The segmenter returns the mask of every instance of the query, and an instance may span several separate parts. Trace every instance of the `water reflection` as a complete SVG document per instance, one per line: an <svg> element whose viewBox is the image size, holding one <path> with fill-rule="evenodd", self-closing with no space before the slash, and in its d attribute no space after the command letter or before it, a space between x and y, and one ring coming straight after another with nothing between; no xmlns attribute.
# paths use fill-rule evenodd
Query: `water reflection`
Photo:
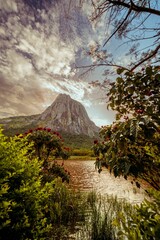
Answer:
<svg viewBox="0 0 160 240"><path fill-rule="evenodd" d="M139 203L143 201L146 196L144 191L145 183L141 183L141 187L140 189L136 187L137 186L131 184L131 180L127 180L127 182L124 178L120 177L116 178L108 172L108 170L104 168L102 172L99 174L95 169L94 161L88 160L89 161L73 160L67 160L64 164L66 170L70 172L71 174L71 181L70 183L72 187L76 189L78 188L82 190L83 191L88 191L95 190L99 193L103 194L103 195L107 194L115 196L116 194L118 198L124 198L130 202L133 203Z"/></svg>

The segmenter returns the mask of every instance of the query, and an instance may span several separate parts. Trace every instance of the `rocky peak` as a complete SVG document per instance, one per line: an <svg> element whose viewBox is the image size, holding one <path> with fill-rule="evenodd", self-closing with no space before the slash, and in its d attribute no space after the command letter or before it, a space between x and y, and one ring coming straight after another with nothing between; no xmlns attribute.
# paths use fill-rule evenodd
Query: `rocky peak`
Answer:
<svg viewBox="0 0 160 240"><path fill-rule="evenodd" d="M72 99L69 95L63 94L59 94L58 96L52 104L53 105L49 106L40 116L38 120L48 127L59 131L63 131L76 134L83 134L87 135L92 136L96 135L99 130L99 129L90 119L84 107L81 103L77 101Z"/></svg>

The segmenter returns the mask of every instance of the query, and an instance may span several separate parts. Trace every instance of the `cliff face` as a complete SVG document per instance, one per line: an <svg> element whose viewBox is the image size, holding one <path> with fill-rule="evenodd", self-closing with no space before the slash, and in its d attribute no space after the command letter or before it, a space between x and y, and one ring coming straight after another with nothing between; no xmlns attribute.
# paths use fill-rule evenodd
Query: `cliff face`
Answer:
<svg viewBox="0 0 160 240"><path fill-rule="evenodd" d="M77 101L72 99L69 95L63 94L59 94L58 96L52 104L52 105L47 108L42 114L29 116L22 116L0 119L0 124L2 124L5 129L11 129L14 131L22 129L26 130L30 128L39 126L43 127L47 127L52 129L58 131L64 132L72 134L83 134L92 137L97 136L99 129L90 119L84 107L81 103Z"/></svg>
<svg viewBox="0 0 160 240"><path fill-rule="evenodd" d="M77 101L73 100L69 95L64 94L60 94L56 99L51 106L50 106L41 114L39 118L39 122L41 122L46 125L46 126L59 131L63 131L71 133L80 134L84 134L89 136L93 136L98 132L99 128L90 120L86 111L83 105Z"/></svg>

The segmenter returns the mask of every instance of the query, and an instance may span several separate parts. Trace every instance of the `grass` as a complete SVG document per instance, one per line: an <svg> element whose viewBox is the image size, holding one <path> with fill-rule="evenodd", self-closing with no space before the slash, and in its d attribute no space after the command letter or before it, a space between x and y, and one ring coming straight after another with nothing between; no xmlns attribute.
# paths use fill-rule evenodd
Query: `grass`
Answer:
<svg viewBox="0 0 160 240"><path fill-rule="evenodd" d="M117 224L117 219L121 217L123 213L127 218L134 209L132 205L128 203L123 200L119 200L115 197L109 196L110 195L103 196L94 192L90 192L87 197L88 209L86 213L86 220L82 226L81 224L80 230L76 232L75 239L78 240L82 240L80 239L87 240L119 240L118 233L120 230L121 232L121 226Z"/></svg>
<svg viewBox="0 0 160 240"><path fill-rule="evenodd" d="M86 156L70 156L69 160L94 160L92 161L96 160L96 157Z"/></svg>

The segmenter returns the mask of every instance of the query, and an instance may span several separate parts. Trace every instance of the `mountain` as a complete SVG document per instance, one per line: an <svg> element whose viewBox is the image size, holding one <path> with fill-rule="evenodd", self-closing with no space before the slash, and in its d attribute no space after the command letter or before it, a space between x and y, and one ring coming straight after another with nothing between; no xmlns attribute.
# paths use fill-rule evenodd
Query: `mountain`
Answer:
<svg viewBox="0 0 160 240"><path fill-rule="evenodd" d="M81 103L77 101L72 99L69 95L63 94L59 94L58 96L52 104L52 105L47 108L43 113L37 115L27 116L22 116L6 118L0 119L0 124L2 124L5 130L14 133L20 133L26 131L30 128L33 128L39 126L44 127L48 127L54 130L61 132L68 133L66 134L85 135L91 137L97 136L99 129L90 119L84 107Z"/></svg>
<svg viewBox="0 0 160 240"><path fill-rule="evenodd" d="M99 128L90 120L86 111L84 107L81 103L77 101L72 99L69 95L63 94L59 94L58 96L51 106L50 106L39 116L39 120L38 121L53 129L60 131L64 131L70 133L80 134L84 134L92 137L93 136L98 132Z"/></svg>

